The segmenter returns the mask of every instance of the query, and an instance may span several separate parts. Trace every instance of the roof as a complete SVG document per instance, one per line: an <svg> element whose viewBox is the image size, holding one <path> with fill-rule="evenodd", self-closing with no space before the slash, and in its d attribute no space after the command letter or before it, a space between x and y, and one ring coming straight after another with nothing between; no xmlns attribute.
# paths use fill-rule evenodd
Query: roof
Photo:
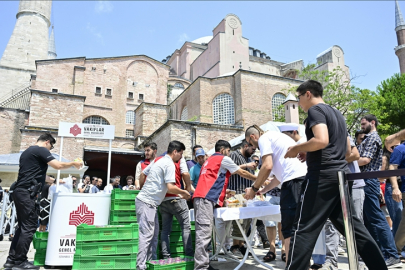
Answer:
<svg viewBox="0 0 405 270"><path fill-rule="evenodd" d="M293 101L297 102L297 98L291 93L290 92L283 103L284 104L289 101Z"/></svg>
<svg viewBox="0 0 405 270"><path fill-rule="evenodd" d="M210 42L213 37L214 36L204 36L206 37L201 37L195 40L191 41L193 43L202 44L206 44Z"/></svg>
<svg viewBox="0 0 405 270"><path fill-rule="evenodd" d="M278 127L287 123L283 122L278 122L270 121L260 126L260 128L264 131L274 131L281 132L279 128ZM232 147L236 146L242 143L242 140L245 139L245 135L243 134L233 139L229 141L228 141ZM305 126L303 125L299 125L300 127L299 134L305 134ZM208 154L211 155L215 153L215 149L213 148L208 151Z"/></svg>
<svg viewBox="0 0 405 270"><path fill-rule="evenodd" d="M21 151L18 153L6 154L0 155L0 165L19 165L19 160L21 155L23 151ZM59 155L57 154L52 153L55 159L59 160ZM62 162L68 162L70 161L62 157Z"/></svg>
<svg viewBox="0 0 405 270"><path fill-rule="evenodd" d="M399 6L398 1L395 1L395 26L396 28L400 26L404 26L405 24L401 11Z"/></svg>

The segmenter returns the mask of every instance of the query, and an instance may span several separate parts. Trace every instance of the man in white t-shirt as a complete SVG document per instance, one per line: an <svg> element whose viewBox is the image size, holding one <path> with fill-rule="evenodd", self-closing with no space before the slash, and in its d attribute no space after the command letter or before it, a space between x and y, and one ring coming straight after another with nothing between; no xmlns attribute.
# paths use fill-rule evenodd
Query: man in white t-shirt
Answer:
<svg viewBox="0 0 405 270"><path fill-rule="evenodd" d="M161 204L167 193L176 194L181 195L182 198L189 199L190 195L188 191L180 189L176 186L175 169L176 171L174 162L178 162L182 157L183 152L185 148L184 144L178 141L171 141L168 147L167 154L152 165L144 170L144 173L148 175L147 180L135 200L137 220L139 225L139 251L137 257L137 270L146 270L146 261L157 258L156 250L157 250L159 227L157 211L157 207Z"/></svg>
<svg viewBox="0 0 405 270"><path fill-rule="evenodd" d="M301 136L299 133L299 124L289 123L288 124L280 125L279 128L282 133L288 136L294 140L297 144L300 144L307 141L306 136Z"/></svg>
<svg viewBox="0 0 405 270"><path fill-rule="evenodd" d="M246 190L246 199L254 198L255 194L271 173L274 174L274 179L260 192L263 194L277 186L281 183L280 207L281 215L282 233L285 241L286 251L286 260L288 260L288 255L290 239L293 233L292 229L297 205L299 201L301 190L301 186L305 178L307 171L307 165L296 158L290 159L285 159L284 156L289 147L296 145L296 142L288 136L282 133L274 131L265 132L255 125L248 128L245 133L245 137L248 142L260 150L262 161L262 165L257 180L253 183L252 187Z"/></svg>

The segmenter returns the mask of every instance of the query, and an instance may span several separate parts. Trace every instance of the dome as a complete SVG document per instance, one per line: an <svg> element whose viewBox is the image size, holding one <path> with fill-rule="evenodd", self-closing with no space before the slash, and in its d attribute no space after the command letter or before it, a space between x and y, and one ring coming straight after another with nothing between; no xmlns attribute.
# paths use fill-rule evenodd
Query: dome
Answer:
<svg viewBox="0 0 405 270"><path fill-rule="evenodd" d="M202 37L192 41L190 42L200 44L207 43L205 44L209 43L209 41L214 37L212 36L204 36L206 37Z"/></svg>

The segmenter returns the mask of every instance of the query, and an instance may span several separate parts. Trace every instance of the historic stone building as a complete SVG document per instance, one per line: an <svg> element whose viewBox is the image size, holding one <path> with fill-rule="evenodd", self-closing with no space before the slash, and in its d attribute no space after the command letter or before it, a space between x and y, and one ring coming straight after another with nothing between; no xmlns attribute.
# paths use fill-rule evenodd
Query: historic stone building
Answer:
<svg viewBox="0 0 405 270"><path fill-rule="evenodd" d="M51 131L56 137L59 121L115 125L111 174L125 176L134 173L136 163L141 159L141 150L146 140L158 143L158 155L165 151L169 141L176 139L182 141L187 147L185 158L191 158L191 147L197 143L210 150L218 139L230 140L239 136L248 125L266 123L274 120L275 114L280 112L279 106L285 101L286 120L297 121L298 108L291 95L286 99L287 89L303 82L297 78L297 71L303 68L303 60L286 63L273 60L269 55L249 46L249 41L242 36L242 21L235 15L229 14L213 29L213 35L188 42L161 62L144 55L97 58L80 57L63 59L56 59L53 33L50 38L52 45L37 58L29 60L35 66L30 68L30 87L0 101L0 129L2 133L0 155L17 153L32 145L43 131ZM82 156L89 166L89 173L106 179L108 141L73 138L65 138L63 157L69 160ZM345 70L343 50L338 46L333 46L317 57L318 69L327 70L340 66ZM47 33L50 13L38 16L38 7L46 6L50 11L50 2L30 1L22 0L20 4L19 15L28 1L36 10L23 16L33 16L46 26ZM16 180L16 172L2 172L0 163L0 179L11 181ZM14 49L10 40L2 59L11 59ZM15 66L22 65L25 60L18 58L7 63ZM14 31L11 40L17 35L28 36L23 30ZM54 153L59 153L59 141L57 137ZM9 83L0 80L1 87ZM22 15L17 16L17 26ZM21 76L26 76L25 70Z"/></svg>

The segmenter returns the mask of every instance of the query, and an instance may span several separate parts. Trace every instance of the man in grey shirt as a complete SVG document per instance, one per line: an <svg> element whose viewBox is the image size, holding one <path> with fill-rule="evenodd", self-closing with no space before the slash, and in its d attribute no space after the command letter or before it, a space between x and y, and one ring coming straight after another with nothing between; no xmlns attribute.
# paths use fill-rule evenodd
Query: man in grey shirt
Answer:
<svg viewBox="0 0 405 270"><path fill-rule="evenodd" d="M161 203L165 197L166 193L177 194L185 199L189 199L190 195L188 191L178 188L175 184L175 167L174 162L178 162L182 157L183 152L185 148L184 144L178 141L171 141L168 147L167 154L162 158L157 161L150 164L141 174L141 178L148 176L147 180L135 201L137 219L139 226L139 251L137 257L137 270L146 270L146 261L153 259L157 259L156 253L158 241L159 226L158 221L157 208Z"/></svg>

